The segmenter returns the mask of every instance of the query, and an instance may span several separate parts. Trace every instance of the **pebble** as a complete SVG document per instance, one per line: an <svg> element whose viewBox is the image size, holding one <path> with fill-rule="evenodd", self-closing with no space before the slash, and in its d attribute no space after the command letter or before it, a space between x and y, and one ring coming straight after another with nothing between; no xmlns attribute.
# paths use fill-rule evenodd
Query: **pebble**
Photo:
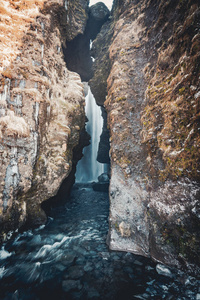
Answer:
<svg viewBox="0 0 200 300"><path fill-rule="evenodd" d="M86 261L85 257L83 256L79 256L76 260L76 265L84 265Z"/></svg>
<svg viewBox="0 0 200 300"><path fill-rule="evenodd" d="M132 273L130 274L134 273L133 269L131 267L127 266L123 268L124 271L128 273Z"/></svg>
<svg viewBox="0 0 200 300"><path fill-rule="evenodd" d="M100 295L98 291L94 288L90 288L88 294L87 295L87 299L93 299L98 298L99 300Z"/></svg>
<svg viewBox="0 0 200 300"><path fill-rule="evenodd" d="M149 282L147 282L147 285L153 285L155 281L155 279Z"/></svg>
<svg viewBox="0 0 200 300"><path fill-rule="evenodd" d="M61 272L63 272L66 268L67 267L61 264L56 264L56 269L57 269Z"/></svg>
<svg viewBox="0 0 200 300"><path fill-rule="evenodd" d="M136 261L135 259L134 264L138 266L143 266L143 263L137 260Z"/></svg>
<svg viewBox="0 0 200 300"><path fill-rule="evenodd" d="M171 277L169 278L173 277L172 273L171 272L168 268L163 265L159 264L157 264L156 267L156 271L157 271L159 275L164 275L162 276Z"/></svg>
<svg viewBox="0 0 200 300"><path fill-rule="evenodd" d="M82 287L82 283L81 285L80 280L64 280L62 283L62 287L63 291L68 292L72 290L77 290L75 289L80 290Z"/></svg>
<svg viewBox="0 0 200 300"><path fill-rule="evenodd" d="M55 240L60 241L63 239L64 235L62 234L58 234L57 236L56 234Z"/></svg>
<svg viewBox="0 0 200 300"><path fill-rule="evenodd" d="M151 271L155 269L154 268L150 266L145 266L145 268L147 271Z"/></svg>
<svg viewBox="0 0 200 300"><path fill-rule="evenodd" d="M106 204L105 198L101 201L97 193L94 192L93 199L90 199L89 192L76 190L76 194L74 194L74 203L66 203L66 210L62 209L57 209L58 213L52 222L45 228L40 233L36 232L34 236L25 236L20 239L23 244L12 244L12 256L7 258L4 273L4 267L2 270L2 275L5 280L5 286L3 286L6 296L2 300L12 299L10 293L18 289L17 282L20 277L20 282L27 282L28 278L27 274L31 274L36 264L40 262L32 277L30 292L32 299L43 299L43 295L46 295L46 289L48 284L48 294L47 299L51 299L51 289L60 290L60 284L62 284L62 290L59 295L60 299L121 299L125 300L136 299L164 299L173 300L175 294L177 299L185 300L187 296L194 300L200 300L200 290L198 290L198 280L183 273L177 273L162 264L156 264L149 259L138 257L131 253L109 251L106 241L108 226L107 214L108 204ZM34 258L40 249L34 249L33 244L39 245L42 249L46 244L46 254L38 260ZM26 290L20 288L20 299L28 299ZM64 243L59 244L66 235L69 237ZM51 280L51 285L47 280ZM40 289L41 295L38 294ZM180 275L182 279L179 280Z"/></svg>
<svg viewBox="0 0 200 300"><path fill-rule="evenodd" d="M168 291L169 288L165 285L160 286L162 287L163 291L166 291L164 292Z"/></svg>
<svg viewBox="0 0 200 300"><path fill-rule="evenodd" d="M90 251L89 255L90 254L92 256L96 256L97 254L97 252L95 251Z"/></svg>
<svg viewBox="0 0 200 300"><path fill-rule="evenodd" d="M129 252L125 254L124 257L125 260L131 261L135 260L134 257L135 256L131 253Z"/></svg>
<svg viewBox="0 0 200 300"><path fill-rule="evenodd" d="M84 267L84 271L87 272L89 272L93 270L93 266L92 263L89 262L88 261Z"/></svg>
<svg viewBox="0 0 200 300"><path fill-rule="evenodd" d="M108 260L110 257L110 253L104 252L100 252L99 254L104 260Z"/></svg>
<svg viewBox="0 0 200 300"><path fill-rule="evenodd" d="M150 295L145 293L141 295L137 295L133 297L136 299L142 299L143 300L150 299L149 296Z"/></svg>
<svg viewBox="0 0 200 300"><path fill-rule="evenodd" d="M78 279L82 277L84 273L83 268L82 266L72 266L67 270L67 274L69 278L74 279Z"/></svg>
<svg viewBox="0 0 200 300"><path fill-rule="evenodd" d="M76 256L72 254L68 254L62 257L62 264L66 266L70 266L74 261L76 257Z"/></svg>
<svg viewBox="0 0 200 300"><path fill-rule="evenodd" d="M116 255L114 255L112 256L113 260L120 260L120 257Z"/></svg>

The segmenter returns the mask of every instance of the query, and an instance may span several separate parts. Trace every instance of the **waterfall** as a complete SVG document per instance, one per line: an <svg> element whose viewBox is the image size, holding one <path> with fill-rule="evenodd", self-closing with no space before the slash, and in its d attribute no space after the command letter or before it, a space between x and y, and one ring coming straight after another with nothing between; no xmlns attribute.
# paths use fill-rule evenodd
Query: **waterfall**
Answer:
<svg viewBox="0 0 200 300"><path fill-rule="evenodd" d="M84 148L83 155L82 159L78 162L77 166L76 177L76 182L80 182L84 183L88 182L97 181L99 175L105 172L105 165L98 162L97 160L97 156L100 138L102 132L103 124L103 119L101 113L101 108L97 105L94 97L89 86L87 84L88 92L87 90L86 100L85 113L88 120L86 124L86 131L91 135L90 145Z"/></svg>

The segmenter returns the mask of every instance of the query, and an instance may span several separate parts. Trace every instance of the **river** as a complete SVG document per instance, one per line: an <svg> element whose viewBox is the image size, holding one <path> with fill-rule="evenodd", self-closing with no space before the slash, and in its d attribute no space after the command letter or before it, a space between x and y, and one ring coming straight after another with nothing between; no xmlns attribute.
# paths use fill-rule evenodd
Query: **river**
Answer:
<svg viewBox="0 0 200 300"><path fill-rule="evenodd" d="M67 203L52 209L47 225L35 230L18 234L9 241L0 252L0 287L1 299L25 300L50 299L116 299L120 300L141 299L197 299L199 282L194 278L181 271L169 269L148 259L128 253L109 251L106 243L108 231L108 216L109 202L107 193L93 191L91 184L75 184Z"/></svg>

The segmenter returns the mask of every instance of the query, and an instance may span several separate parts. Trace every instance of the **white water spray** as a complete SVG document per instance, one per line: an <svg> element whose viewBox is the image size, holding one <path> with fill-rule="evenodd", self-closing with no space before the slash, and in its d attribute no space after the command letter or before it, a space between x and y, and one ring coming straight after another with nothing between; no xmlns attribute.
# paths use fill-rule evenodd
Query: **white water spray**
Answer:
<svg viewBox="0 0 200 300"><path fill-rule="evenodd" d="M99 175L105 172L105 165L98 162L97 160L97 156L100 138L102 132L103 124L103 119L101 113L101 108L97 105L94 97L91 91L89 86L88 88L88 92L86 96L86 103L85 112L88 119L86 126L86 131L91 135L90 145L84 148L83 153L83 158L78 162L76 174L76 182L80 182L84 183L88 182L97 181Z"/></svg>

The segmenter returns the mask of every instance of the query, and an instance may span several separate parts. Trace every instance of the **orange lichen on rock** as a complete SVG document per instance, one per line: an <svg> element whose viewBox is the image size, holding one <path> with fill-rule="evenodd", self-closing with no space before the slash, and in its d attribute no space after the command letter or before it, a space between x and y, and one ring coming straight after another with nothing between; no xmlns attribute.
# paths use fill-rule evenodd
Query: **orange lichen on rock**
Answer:
<svg viewBox="0 0 200 300"><path fill-rule="evenodd" d="M199 8L190 1L188 5L188 10L184 8L186 16L183 21L181 20L174 25L171 31L165 32L168 38L163 38L157 51L157 62L155 66L151 68L149 63L145 69L145 75L148 82L148 87L146 90L146 105L141 117L143 128L142 134L143 142L147 147L151 158L156 157L159 149L159 153L162 153L162 159L165 164L165 168L158 171L161 180L164 181L168 178L176 179L182 177L188 177L199 181L200 175L199 161L200 153L199 114L200 114L199 84L200 66L200 36L197 32L198 24ZM163 18L162 23L163 28L168 27ZM179 9L180 2L176 8L177 12ZM155 166L153 158L151 164ZM153 37L156 33L151 33ZM173 38L170 38L170 33Z"/></svg>
<svg viewBox="0 0 200 300"><path fill-rule="evenodd" d="M28 125L23 117L16 116L13 111L9 110L7 116L0 118L0 135L1 137L3 132L4 134L4 135L12 137L28 137L30 133L30 130Z"/></svg>
<svg viewBox="0 0 200 300"><path fill-rule="evenodd" d="M8 66L19 54L23 36L30 24L39 13L39 10L43 8L44 0L18 0L20 1L12 0L2 0L0 4L0 51L1 55L0 64L0 72L2 72L4 68Z"/></svg>
<svg viewBox="0 0 200 300"><path fill-rule="evenodd" d="M79 75L67 70L62 50L63 41L65 40L67 13L63 0L30 0L22 1L1 0L0 5L0 141L0 166L1 170L0 177L0 244L6 237L7 232L20 227L26 222L31 226L37 226L47 221L40 205L43 201L56 194L63 179L68 176L72 168L73 149L78 144L80 132L85 124L83 87ZM11 165L11 174L16 175L14 189L12 179L6 175ZM32 190L32 182L35 182ZM61 21L60 15L64 16ZM26 210L23 209L25 202Z"/></svg>

